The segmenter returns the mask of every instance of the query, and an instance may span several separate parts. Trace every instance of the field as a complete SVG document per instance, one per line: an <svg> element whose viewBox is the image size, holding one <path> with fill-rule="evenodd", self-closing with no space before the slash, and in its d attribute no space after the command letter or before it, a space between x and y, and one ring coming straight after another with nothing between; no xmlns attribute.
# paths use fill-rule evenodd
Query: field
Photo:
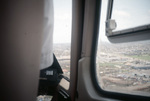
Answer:
<svg viewBox="0 0 150 101"><path fill-rule="evenodd" d="M53 48L54 46L54 49L53 50L56 57L63 71L64 75L68 77L69 79L70 77L70 44L68 43L64 44L54 44Z"/></svg>
<svg viewBox="0 0 150 101"><path fill-rule="evenodd" d="M146 96L150 96L150 41L147 41L147 42L123 44L114 45L106 43L102 43L99 45L99 49L97 55L97 72L98 80L102 89L109 91L126 93L142 95Z"/></svg>
<svg viewBox="0 0 150 101"><path fill-rule="evenodd" d="M150 96L150 41L145 41L147 42L130 43L124 44L117 44L101 43L99 44L97 53L96 62L97 75L99 84L101 88L108 91L119 92L125 93L142 95L146 96ZM54 52L61 66L65 76L69 77L70 79L70 44L54 44Z"/></svg>

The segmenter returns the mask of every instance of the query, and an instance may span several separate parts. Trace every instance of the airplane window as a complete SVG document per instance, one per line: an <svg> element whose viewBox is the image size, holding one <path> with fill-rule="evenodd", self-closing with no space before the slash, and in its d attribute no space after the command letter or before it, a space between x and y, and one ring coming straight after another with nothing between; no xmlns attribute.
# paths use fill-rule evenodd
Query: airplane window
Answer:
<svg viewBox="0 0 150 101"><path fill-rule="evenodd" d="M110 43L105 35L105 24L107 9L107 5L108 1L106 0L102 0L102 9L101 13L100 26L99 39L97 53L96 62L96 66L97 78L99 85L104 91L115 92L124 93L134 95L150 96L150 40L132 42L120 43ZM112 18L116 19L118 28L116 30L133 27L136 26L148 24L150 23L150 5L149 7L150 1L148 0L114 0L114 6L112 14Z"/></svg>
<svg viewBox="0 0 150 101"><path fill-rule="evenodd" d="M70 78L70 53L71 37L71 29L72 13L72 0L53 0L54 4L54 31L53 42L54 42L53 46L53 50L56 57L62 69L65 76L69 78Z"/></svg>
<svg viewBox="0 0 150 101"><path fill-rule="evenodd" d="M113 31L116 31L126 29L137 27L150 24L150 8L149 3L150 5L150 0L113 0L112 16L111 19L115 19L117 26L115 30Z"/></svg>

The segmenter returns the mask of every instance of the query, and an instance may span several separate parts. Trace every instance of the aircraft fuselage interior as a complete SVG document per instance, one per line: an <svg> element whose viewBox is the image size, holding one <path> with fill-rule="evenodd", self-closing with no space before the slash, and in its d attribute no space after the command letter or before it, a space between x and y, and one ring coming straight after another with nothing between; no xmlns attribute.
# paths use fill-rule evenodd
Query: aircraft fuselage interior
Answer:
<svg viewBox="0 0 150 101"><path fill-rule="evenodd" d="M0 66L0 101L150 101L150 0L1 0L0 7L0 38L1 43L0 54L1 59Z"/></svg>

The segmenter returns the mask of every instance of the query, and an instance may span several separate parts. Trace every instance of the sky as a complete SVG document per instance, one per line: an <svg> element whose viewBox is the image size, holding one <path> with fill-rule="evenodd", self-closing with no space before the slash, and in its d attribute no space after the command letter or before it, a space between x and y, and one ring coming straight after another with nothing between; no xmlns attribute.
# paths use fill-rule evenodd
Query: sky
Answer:
<svg viewBox="0 0 150 101"><path fill-rule="evenodd" d="M146 24L150 24L150 0L114 0L114 4L112 12L112 19L116 19L115 20L117 24L117 28L115 30L127 29L128 28L140 26ZM71 41L71 29L72 11L72 0L53 0L54 2L54 37L53 35L54 41L52 42L57 43L70 43ZM101 35L99 35L99 39L102 41L104 41L108 42L107 38L105 35L105 26L106 16L107 6L108 0L102 0L102 7L100 23L100 31Z"/></svg>
<svg viewBox="0 0 150 101"><path fill-rule="evenodd" d="M115 19L117 23L117 28L116 30L126 29L140 26L148 24L150 24L150 0L114 0L114 3L112 15L112 19ZM122 4L124 5L121 5Z"/></svg>
<svg viewBox="0 0 150 101"><path fill-rule="evenodd" d="M72 0L53 0L54 4L54 32L53 36L54 34L53 39L54 39L53 42L56 43L71 43L71 29L72 13Z"/></svg>
<svg viewBox="0 0 150 101"><path fill-rule="evenodd" d="M114 0L114 3L112 11L112 18L110 19L115 19L117 26L117 27L114 31L125 29L141 26L146 24L150 24L150 0ZM108 0L102 0L102 6L100 27L101 30L100 31L99 40L100 38L99 42L102 41L108 42L108 40L106 36L105 35L105 25L107 9Z"/></svg>

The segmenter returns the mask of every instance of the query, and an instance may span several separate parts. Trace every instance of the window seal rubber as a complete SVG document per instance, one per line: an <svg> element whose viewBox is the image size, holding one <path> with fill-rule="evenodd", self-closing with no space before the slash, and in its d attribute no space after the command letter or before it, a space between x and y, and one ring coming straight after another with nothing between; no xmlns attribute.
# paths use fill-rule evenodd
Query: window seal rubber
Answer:
<svg viewBox="0 0 150 101"><path fill-rule="evenodd" d="M121 100L134 101L132 100L141 101L149 101L150 97L143 96L137 95L133 95L121 93L113 92L105 91L99 86L98 81L96 74L96 63L97 47L98 43L99 31L100 17L101 11L100 13L101 9L101 4L102 0L96 0L96 9L94 25L93 38L92 45L91 54L90 67L92 82L96 91L99 95L99 96L103 96L109 98L118 99L116 100Z"/></svg>

